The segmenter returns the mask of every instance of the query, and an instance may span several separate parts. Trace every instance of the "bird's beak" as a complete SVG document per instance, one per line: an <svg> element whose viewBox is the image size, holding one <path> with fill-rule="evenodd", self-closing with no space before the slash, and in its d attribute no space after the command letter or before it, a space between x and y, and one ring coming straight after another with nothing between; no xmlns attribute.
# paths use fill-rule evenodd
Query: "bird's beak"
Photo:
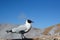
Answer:
<svg viewBox="0 0 60 40"><path fill-rule="evenodd" d="M32 23L34 23L33 20Z"/></svg>

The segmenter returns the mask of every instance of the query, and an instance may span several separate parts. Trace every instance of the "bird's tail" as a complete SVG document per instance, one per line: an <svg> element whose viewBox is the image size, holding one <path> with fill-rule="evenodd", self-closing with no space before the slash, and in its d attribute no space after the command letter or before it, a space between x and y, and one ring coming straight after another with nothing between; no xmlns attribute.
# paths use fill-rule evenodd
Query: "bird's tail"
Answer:
<svg viewBox="0 0 60 40"><path fill-rule="evenodd" d="M12 30L8 30L6 31L7 33L12 32Z"/></svg>

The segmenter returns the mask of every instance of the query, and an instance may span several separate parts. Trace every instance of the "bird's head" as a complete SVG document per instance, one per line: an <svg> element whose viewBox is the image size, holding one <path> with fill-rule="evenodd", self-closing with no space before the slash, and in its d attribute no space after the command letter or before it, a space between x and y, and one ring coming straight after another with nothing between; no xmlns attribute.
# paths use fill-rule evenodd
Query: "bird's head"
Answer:
<svg viewBox="0 0 60 40"><path fill-rule="evenodd" d="M32 23L34 22L28 19L27 20L28 23Z"/></svg>

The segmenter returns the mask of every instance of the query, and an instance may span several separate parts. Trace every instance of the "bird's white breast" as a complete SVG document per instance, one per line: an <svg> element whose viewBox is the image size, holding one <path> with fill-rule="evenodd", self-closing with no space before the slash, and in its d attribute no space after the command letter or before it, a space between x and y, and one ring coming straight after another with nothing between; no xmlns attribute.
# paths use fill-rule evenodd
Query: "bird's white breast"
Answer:
<svg viewBox="0 0 60 40"><path fill-rule="evenodd" d="M31 24L26 24L26 28L28 28L24 31L28 31L31 27Z"/></svg>

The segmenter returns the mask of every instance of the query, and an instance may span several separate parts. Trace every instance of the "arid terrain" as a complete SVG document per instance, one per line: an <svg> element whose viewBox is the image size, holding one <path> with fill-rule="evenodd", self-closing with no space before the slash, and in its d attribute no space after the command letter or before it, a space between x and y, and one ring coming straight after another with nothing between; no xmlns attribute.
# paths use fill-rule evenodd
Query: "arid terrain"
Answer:
<svg viewBox="0 0 60 40"><path fill-rule="evenodd" d="M37 28L32 28L29 32L25 34L26 37L27 38L22 40L60 40L60 24L55 24L57 25L53 25L49 27L42 30ZM0 40L7 40L5 39L12 40L21 40L21 37L20 36L22 35L14 33L8 33L7 35L6 30L9 30L15 27L18 27L20 25L8 24L0 24Z"/></svg>

